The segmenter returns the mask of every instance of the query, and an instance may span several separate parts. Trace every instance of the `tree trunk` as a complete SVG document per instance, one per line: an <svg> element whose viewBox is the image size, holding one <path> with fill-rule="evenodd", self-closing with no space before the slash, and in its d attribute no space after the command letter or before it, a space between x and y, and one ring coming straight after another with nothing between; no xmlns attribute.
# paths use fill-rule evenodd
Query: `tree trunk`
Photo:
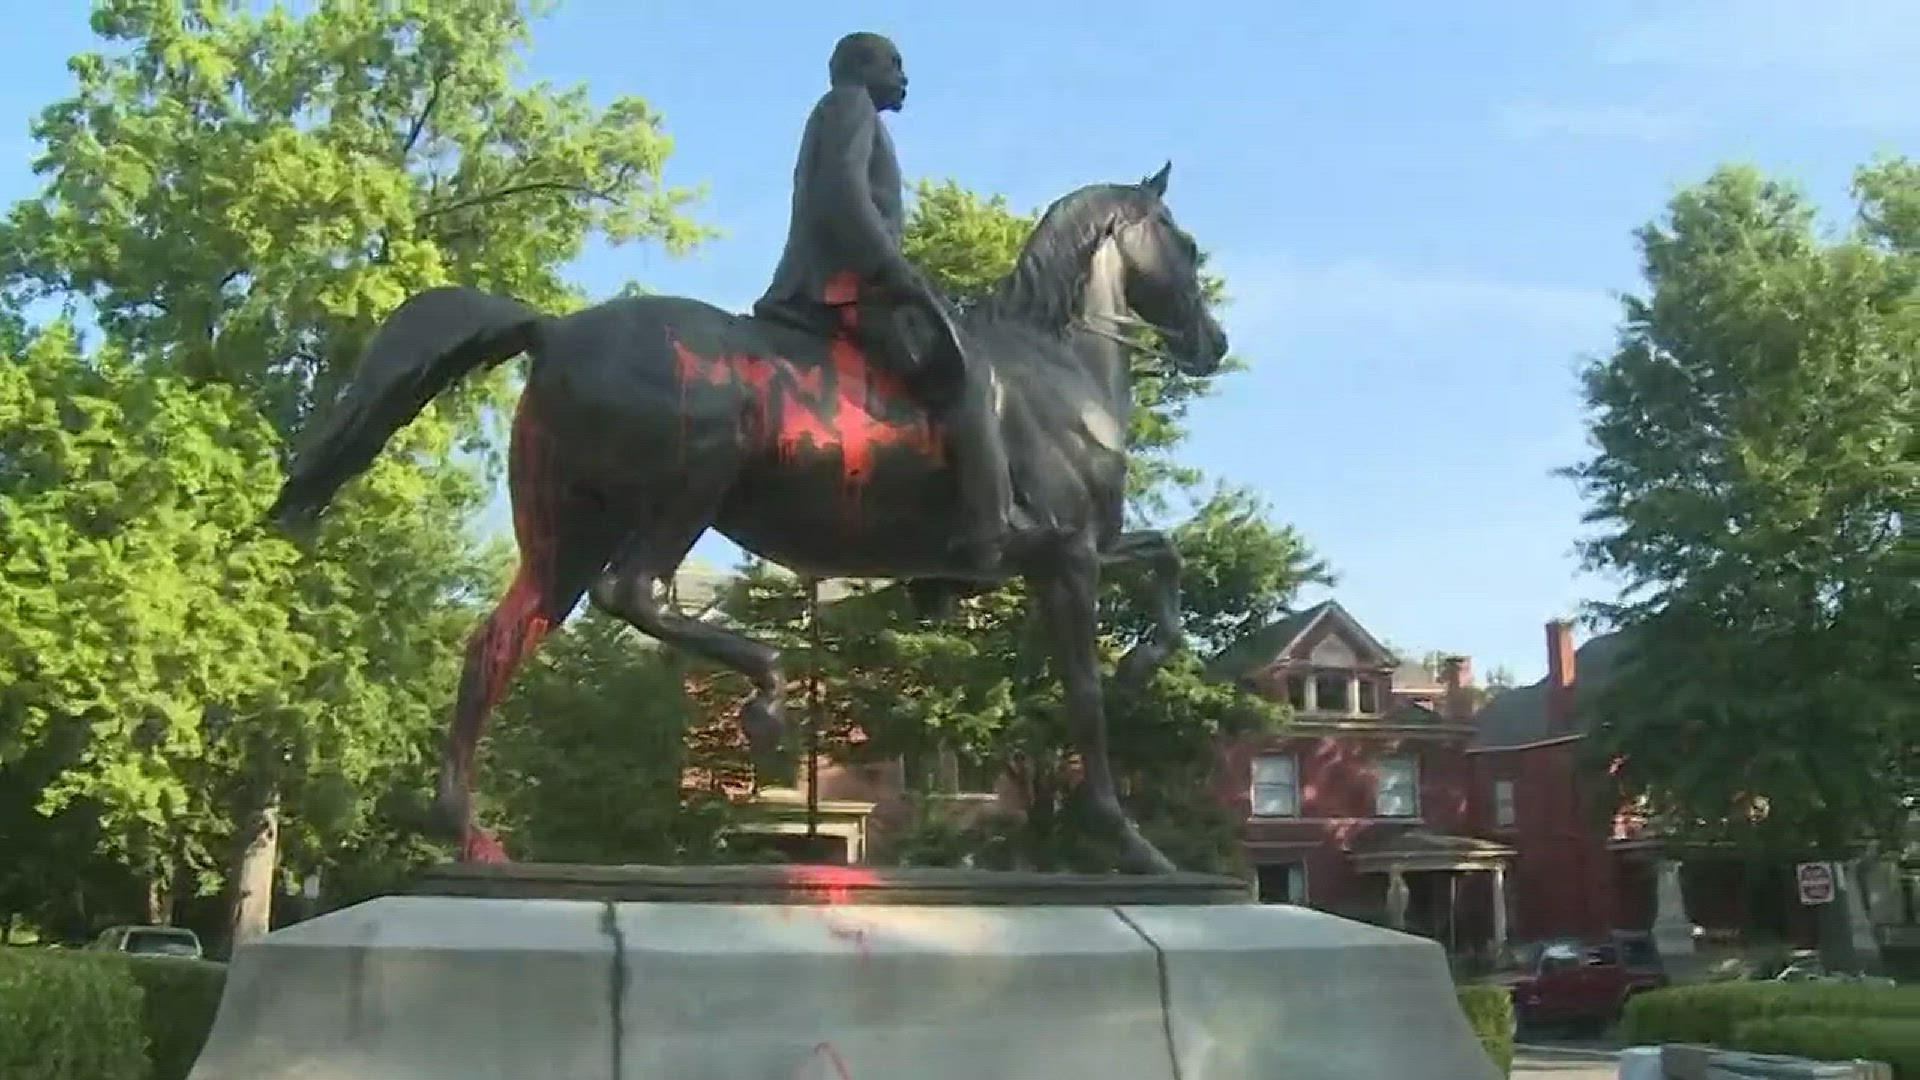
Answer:
<svg viewBox="0 0 1920 1080"><path fill-rule="evenodd" d="M155 872L148 877L146 883L146 920L149 925L165 926L172 924L175 892L173 887L174 875L169 872Z"/></svg>
<svg viewBox="0 0 1920 1080"><path fill-rule="evenodd" d="M237 857L232 872L228 938L230 950L234 951L265 935L270 929L277 868L279 815L280 810L278 790L269 789L243 817L236 845Z"/></svg>

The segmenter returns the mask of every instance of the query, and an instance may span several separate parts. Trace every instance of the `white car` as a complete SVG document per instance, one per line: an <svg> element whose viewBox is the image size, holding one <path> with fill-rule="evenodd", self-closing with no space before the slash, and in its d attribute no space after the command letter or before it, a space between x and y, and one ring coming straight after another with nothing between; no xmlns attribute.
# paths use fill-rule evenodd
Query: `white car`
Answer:
<svg viewBox="0 0 1920 1080"><path fill-rule="evenodd" d="M204 957L201 943L194 931L170 926L119 926L108 929L86 947L91 950L116 951L140 955L157 955L200 959Z"/></svg>

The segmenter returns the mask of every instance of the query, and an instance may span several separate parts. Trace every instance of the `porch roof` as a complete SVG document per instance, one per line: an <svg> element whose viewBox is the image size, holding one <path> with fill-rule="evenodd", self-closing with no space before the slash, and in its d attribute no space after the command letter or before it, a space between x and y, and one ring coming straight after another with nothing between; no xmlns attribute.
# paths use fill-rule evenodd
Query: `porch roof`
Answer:
<svg viewBox="0 0 1920 1080"><path fill-rule="evenodd" d="M1420 828L1390 831L1377 830L1355 841L1350 852L1355 868L1363 873L1380 873L1395 869L1406 871L1437 870L1492 870L1515 854L1514 849L1504 844L1479 838L1444 834Z"/></svg>

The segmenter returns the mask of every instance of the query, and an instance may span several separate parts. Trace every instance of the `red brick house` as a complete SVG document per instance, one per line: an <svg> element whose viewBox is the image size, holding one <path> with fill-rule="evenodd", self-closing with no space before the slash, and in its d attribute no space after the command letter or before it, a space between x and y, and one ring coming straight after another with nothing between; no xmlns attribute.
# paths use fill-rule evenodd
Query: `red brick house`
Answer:
<svg viewBox="0 0 1920 1080"><path fill-rule="evenodd" d="M1584 752L1584 704L1619 671L1623 641L1603 634L1576 648L1569 623L1546 624L1548 674L1536 683L1506 690L1480 706L1466 657L1448 658L1437 678L1395 656L1331 600L1288 617L1244 640L1216 661L1216 673L1295 708L1295 720L1276 735L1223 748L1220 796L1244 815L1243 840L1265 899L1309 905L1426 933L1458 952L1475 952L1499 942L1623 931L1649 931L1668 958L1690 955L1702 938L1813 944L1814 919L1798 902L1790 864L1751 861L1724 849L1670 842L1626 812L1606 813L1615 795L1606 767ZM1910 860L1862 866L1866 910L1855 914L1856 933L1890 947L1920 938L1920 876Z"/></svg>
<svg viewBox="0 0 1920 1080"><path fill-rule="evenodd" d="M1334 601L1328 601L1284 618L1226 651L1213 665L1215 674L1293 707L1294 719L1278 734L1224 746L1221 797L1245 816L1243 839L1264 899L1295 903L1419 930L1463 952L1505 936L1504 876L1514 848L1482 835L1471 748L1474 732L1470 665L1465 657L1450 658L1437 678L1420 665L1403 663Z"/></svg>

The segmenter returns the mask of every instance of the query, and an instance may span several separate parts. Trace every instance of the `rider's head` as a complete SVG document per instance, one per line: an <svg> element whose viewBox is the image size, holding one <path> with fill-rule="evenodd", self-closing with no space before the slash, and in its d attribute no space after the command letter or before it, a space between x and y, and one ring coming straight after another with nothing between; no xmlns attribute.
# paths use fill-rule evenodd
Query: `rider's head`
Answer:
<svg viewBox="0 0 1920 1080"><path fill-rule="evenodd" d="M837 43L829 63L830 78L833 86L857 86L866 90L878 110L887 111L900 109L904 103L908 82L898 50L890 40L879 34L862 32L847 35Z"/></svg>

